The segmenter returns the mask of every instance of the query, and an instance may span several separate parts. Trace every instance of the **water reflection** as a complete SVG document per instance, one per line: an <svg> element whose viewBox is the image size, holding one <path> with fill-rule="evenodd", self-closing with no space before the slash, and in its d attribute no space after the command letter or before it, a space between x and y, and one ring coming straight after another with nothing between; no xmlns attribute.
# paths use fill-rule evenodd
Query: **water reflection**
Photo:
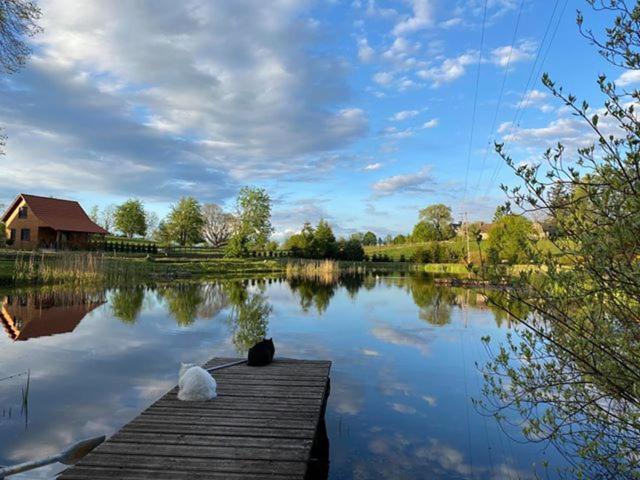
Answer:
<svg viewBox="0 0 640 480"><path fill-rule="evenodd" d="M108 301L113 316L127 324L134 324L145 308L145 302L152 293L166 306L167 311L179 326L187 327L200 318L213 318L226 309L230 309L229 321L236 333L234 342L241 351L251 342L266 334L271 307L265 295L267 286L285 281L298 300L301 310L306 313L314 310L318 315L326 312L336 291L342 288L354 302L361 290L371 291L379 284L402 289L408 292L419 310L419 318L434 326L443 326L450 323L453 308L490 309L494 315L498 327L509 317L505 312L492 306L484 294L466 289L436 285L428 276L408 276L382 277L372 274L355 274L344 276L329 282L296 278L287 280L283 277L245 280L227 280L208 284L188 283L156 287L132 286L110 291L102 290L89 292L59 289L12 294L4 297L0 311L0 319L8 336L14 340L22 341L41 336L72 332L87 314Z"/></svg>
<svg viewBox="0 0 640 480"><path fill-rule="evenodd" d="M9 295L4 297L0 310L0 320L9 338L15 341L24 341L34 338L72 332L88 313L106 302L104 292L100 293L46 291Z"/></svg>
<svg viewBox="0 0 640 480"><path fill-rule="evenodd" d="M26 342L13 342L11 335L0 338L0 378L30 369L32 373L29 429L26 433L21 422L0 417L0 464L14 463L55 452L60 446L76 439L115 431L174 385L179 362L203 362L213 356L236 356L265 335L275 337L278 356L332 359L332 390L326 418L331 446L331 479L422 478L467 479L529 478L532 463L546 457L539 446L513 444L496 424L475 412L470 399L480 395L482 378L473 363L485 359L480 337L490 335L498 340L505 335L506 317L499 311L494 311L483 295L470 290L435 285L429 277L408 275L386 276L369 274L345 276L334 282L315 282L302 279L288 280L281 277L142 287L86 293L79 297L63 292L48 303L71 306L91 308L70 330L40 307L40 317L56 335L32 337ZM17 411L23 378L14 383L0 381L0 409L9 404ZM11 293L12 303L45 304L27 296Z"/></svg>

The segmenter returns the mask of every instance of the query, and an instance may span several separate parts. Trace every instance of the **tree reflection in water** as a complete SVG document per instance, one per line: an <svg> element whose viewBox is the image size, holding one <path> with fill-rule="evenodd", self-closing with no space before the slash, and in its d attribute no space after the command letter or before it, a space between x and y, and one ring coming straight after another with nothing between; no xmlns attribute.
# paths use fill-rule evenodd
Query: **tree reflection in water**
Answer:
<svg viewBox="0 0 640 480"><path fill-rule="evenodd" d="M229 317L233 332L233 343L238 353L246 353L248 349L265 337L268 326L268 322L272 309L264 292L266 286L260 282L256 291L250 291L244 283L239 281L232 281L223 284L231 305L231 311Z"/></svg>
<svg viewBox="0 0 640 480"><path fill-rule="evenodd" d="M131 324L135 323L143 307L145 295L145 288L141 286L134 286L136 287L122 288L114 291L110 298L110 303L113 315L124 323Z"/></svg>

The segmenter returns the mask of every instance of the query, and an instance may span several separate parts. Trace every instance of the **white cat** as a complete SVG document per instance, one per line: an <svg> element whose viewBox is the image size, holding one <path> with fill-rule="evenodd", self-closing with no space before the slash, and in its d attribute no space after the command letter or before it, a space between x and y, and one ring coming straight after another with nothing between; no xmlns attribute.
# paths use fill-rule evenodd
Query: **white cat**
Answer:
<svg viewBox="0 0 640 480"><path fill-rule="evenodd" d="M180 369L178 387L179 385L178 399L184 401L204 401L212 399L217 396L216 389L217 385L215 379L204 369L194 364L183 364Z"/></svg>

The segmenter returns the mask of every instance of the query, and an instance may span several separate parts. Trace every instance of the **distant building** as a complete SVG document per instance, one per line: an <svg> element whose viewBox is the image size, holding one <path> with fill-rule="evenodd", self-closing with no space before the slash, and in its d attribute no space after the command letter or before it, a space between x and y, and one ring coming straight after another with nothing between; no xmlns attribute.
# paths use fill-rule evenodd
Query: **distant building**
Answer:
<svg viewBox="0 0 640 480"><path fill-rule="evenodd" d="M469 232L471 236L475 232L481 236L481 240L487 240L489 231L493 224L494 223L487 223L480 221L479 222L469 223ZM455 231L458 236L462 236L466 235L466 231L463 222L459 224L451 224L453 225L457 225L457 228L455 228Z"/></svg>
<svg viewBox="0 0 640 480"><path fill-rule="evenodd" d="M79 248L86 246L94 235L104 236L109 233L90 219L78 202L53 198L24 194L19 194L2 216L1 220L5 225L6 231L7 245L17 249L56 248L56 249Z"/></svg>

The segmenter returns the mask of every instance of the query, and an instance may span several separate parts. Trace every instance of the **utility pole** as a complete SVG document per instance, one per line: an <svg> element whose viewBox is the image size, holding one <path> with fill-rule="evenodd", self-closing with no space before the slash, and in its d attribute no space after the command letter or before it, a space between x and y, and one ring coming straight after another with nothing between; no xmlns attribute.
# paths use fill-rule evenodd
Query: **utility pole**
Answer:
<svg viewBox="0 0 640 480"><path fill-rule="evenodd" d="M470 250L469 233L469 229L467 213L466 211L464 214L465 236L466 234L466 245L467 253L466 257L467 265L469 265L470 261Z"/></svg>

